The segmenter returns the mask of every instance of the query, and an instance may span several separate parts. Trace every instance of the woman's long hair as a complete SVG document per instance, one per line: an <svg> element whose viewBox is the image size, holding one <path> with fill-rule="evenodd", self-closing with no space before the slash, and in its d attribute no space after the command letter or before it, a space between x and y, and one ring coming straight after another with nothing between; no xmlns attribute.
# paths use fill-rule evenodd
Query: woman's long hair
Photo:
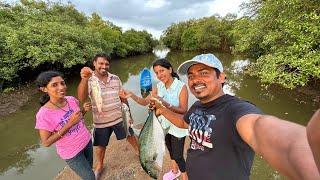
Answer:
<svg viewBox="0 0 320 180"><path fill-rule="evenodd" d="M161 66L167 69L171 69L170 68L172 69L172 74L171 72L172 77L177 77L175 78L180 79L178 75L174 70L171 64L167 59L163 58L159 59L157 59L157 60L153 62L153 68L156 66Z"/></svg>
<svg viewBox="0 0 320 180"><path fill-rule="evenodd" d="M63 78L62 74L60 72L54 71L47 71L40 73L36 79L36 84L38 88L38 89L46 87L53 77L57 77L59 76ZM40 98L40 105L42 106L47 103L50 99L48 93L44 93Z"/></svg>

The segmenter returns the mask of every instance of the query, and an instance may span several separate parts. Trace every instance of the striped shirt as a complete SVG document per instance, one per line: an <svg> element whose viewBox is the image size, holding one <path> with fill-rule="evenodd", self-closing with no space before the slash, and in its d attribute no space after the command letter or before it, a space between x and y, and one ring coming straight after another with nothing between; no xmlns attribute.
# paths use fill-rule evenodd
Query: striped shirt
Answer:
<svg viewBox="0 0 320 180"><path fill-rule="evenodd" d="M98 111L95 101L92 100L92 93L91 88L92 87L88 86L89 96L91 100L92 106L93 120L93 124L95 128L103 128L112 126L122 121L121 102L119 95L119 92L122 87L122 85L121 81L118 76L115 75L108 72L108 76L107 81L106 83L100 80L98 80L101 90L101 94L103 102L102 105L102 111L100 114ZM91 78L89 78L89 82L90 81L94 80ZM93 76L98 77L94 74L93 72Z"/></svg>

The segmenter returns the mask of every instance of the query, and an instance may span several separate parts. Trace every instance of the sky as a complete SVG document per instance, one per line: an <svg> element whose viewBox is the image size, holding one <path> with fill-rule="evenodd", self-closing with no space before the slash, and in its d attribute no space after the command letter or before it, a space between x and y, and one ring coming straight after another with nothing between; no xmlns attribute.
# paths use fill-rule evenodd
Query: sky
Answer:
<svg viewBox="0 0 320 180"><path fill-rule="evenodd" d="M114 24L121 27L124 31L133 28L137 30L146 30L158 39L164 30L173 23L176 23L194 18L208 17L217 14L224 16L228 13L233 13L240 14L240 9L238 5L249 0L67 0L70 2L75 5L76 9L84 13L89 16L94 12L100 15L105 20L109 20ZM65 0L58 0L61 2L68 2Z"/></svg>

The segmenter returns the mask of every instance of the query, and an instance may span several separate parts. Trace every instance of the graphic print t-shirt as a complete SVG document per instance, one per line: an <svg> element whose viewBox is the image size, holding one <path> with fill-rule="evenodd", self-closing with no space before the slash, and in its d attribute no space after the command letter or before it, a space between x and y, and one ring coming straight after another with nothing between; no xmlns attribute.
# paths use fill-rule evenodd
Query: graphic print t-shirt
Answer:
<svg viewBox="0 0 320 180"><path fill-rule="evenodd" d="M250 171L254 155L253 151L241 138L236 129L236 123L239 118L247 114L261 114L261 111L257 107L250 103L230 95L223 95L217 99L206 104L201 104L199 101L194 103L184 118L189 125L190 149L188 150L187 161L187 171L189 179L200 179L204 180L219 179L249 179Z"/></svg>
<svg viewBox="0 0 320 180"><path fill-rule="evenodd" d="M70 96L66 96L66 99L69 104L70 108L71 109L65 108L69 106L67 105L63 108L69 111L66 112L60 109L49 109L45 107L41 107L36 115L36 124L35 129L41 129L46 130L50 132L56 132L66 125L69 120L73 112L79 111L79 103L74 97ZM91 137L90 133L86 127L83 118L79 122L69 129L67 133L60 139L56 143L56 147L58 155L63 159L69 159L73 157L78 154L81 150L85 148L89 141L90 141Z"/></svg>

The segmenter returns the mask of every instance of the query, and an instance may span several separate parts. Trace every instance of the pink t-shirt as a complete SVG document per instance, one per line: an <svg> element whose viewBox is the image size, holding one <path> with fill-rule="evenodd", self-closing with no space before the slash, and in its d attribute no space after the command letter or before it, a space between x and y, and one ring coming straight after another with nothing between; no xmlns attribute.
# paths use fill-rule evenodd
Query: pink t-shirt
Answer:
<svg viewBox="0 0 320 180"><path fill-rule="evenodd" d="M56 147L58 155L63 159L68 159L72 158L76 155L83 149L84 149L89 142L91 138L90 132L86 128L83 117L79 122L69 129L67 133L60 139L56 143ZM49 109L45 107L40 108L36 115L36 124L35 129L39 129L46 130L50 132L55 132L61 129L68 121L72 113L79 110L79 103L77 99L71 96L66 96L67 101L69 104L70 109L68 111L68 104L63 109L67 110L65 112L61 109Z"/></svg>

